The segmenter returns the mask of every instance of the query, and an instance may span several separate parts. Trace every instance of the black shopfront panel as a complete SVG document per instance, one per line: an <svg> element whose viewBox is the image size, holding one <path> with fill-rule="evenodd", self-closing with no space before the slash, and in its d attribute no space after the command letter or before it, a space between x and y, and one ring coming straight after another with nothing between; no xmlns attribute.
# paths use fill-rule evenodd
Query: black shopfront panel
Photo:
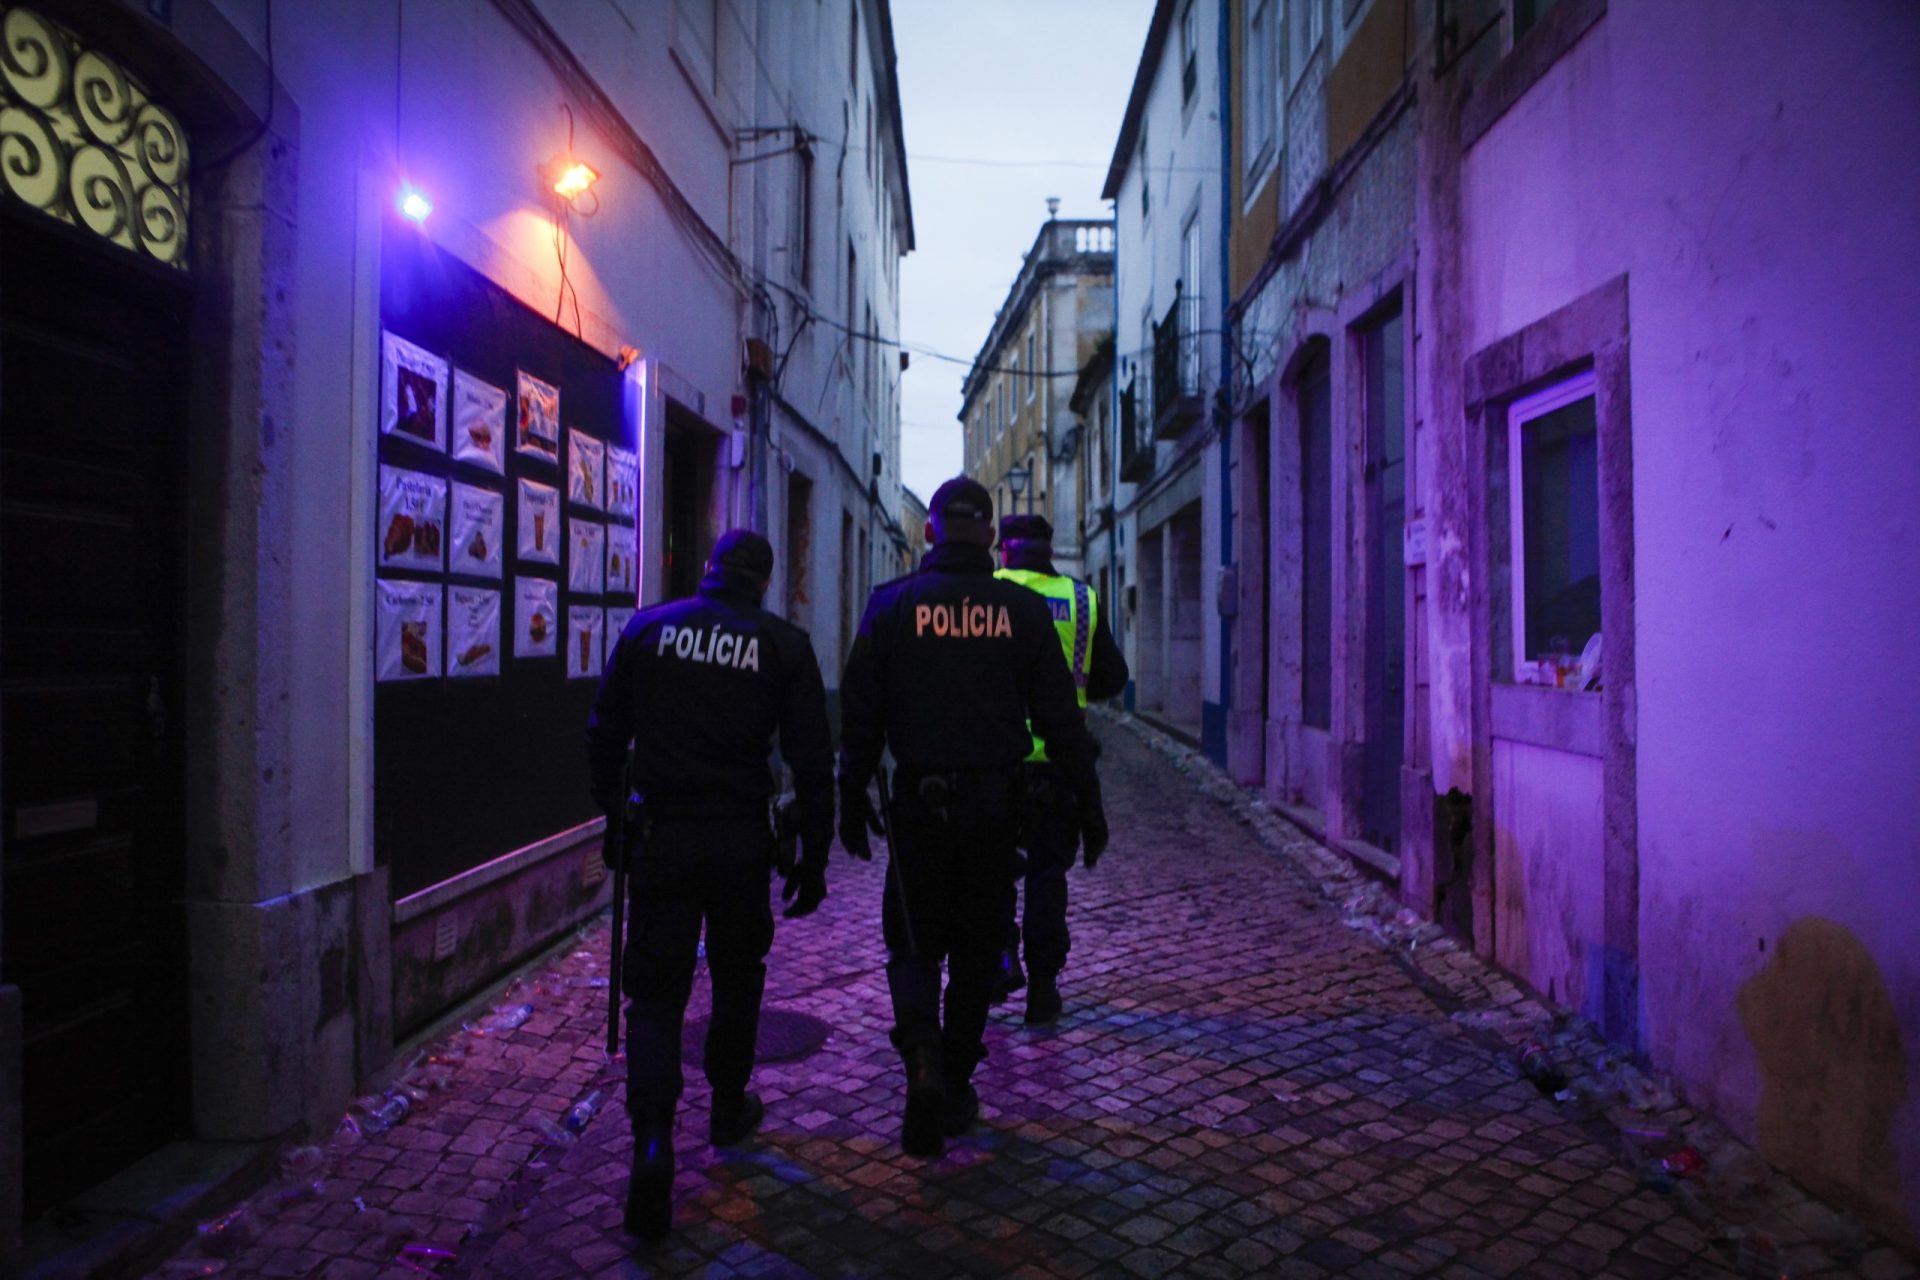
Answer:
<svg viewBox="0 0 1920 1280"><path fill-rule="evenodd" d="M495 589L503 593L498 676L383 681L376 684L374 761L376 861L389 868L392 896L397 900L594 818L585 764L584 732L598 681L567 676L564 642L557 657L520 658L513 653L515 577L545 577L557 582L562 641L570 605L632 606L632 594L576 595L568 591L564 565L519 563L516 492L522 478L558 487L563 511L605 521L610 536L632 537L633 512L578 512L568 504L565 434L556 462L522 455L507 444L503 477L395 433L377 435L380 463L504 493L504 573L496 579L380 567L380 579ZM629 449L635 444L623 415L623 376L612 361L435 246L411 225L394 220L384 230L381 268L382 328L511 395L522 371L559 388L562 427Z"/></svg>

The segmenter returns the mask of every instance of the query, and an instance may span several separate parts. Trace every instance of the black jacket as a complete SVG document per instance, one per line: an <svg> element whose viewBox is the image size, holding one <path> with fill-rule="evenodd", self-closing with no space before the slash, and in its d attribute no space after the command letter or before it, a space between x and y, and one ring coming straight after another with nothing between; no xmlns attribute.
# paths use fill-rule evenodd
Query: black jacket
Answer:
<svg viewBox="0 0 1920 1280"><path fill-rule="evenodd" d="M821 674L807 633L759 607L757 595L749 581L724 570L707 575L694 596L644 609L627 623L606 664L587 734L593 794L604 810L617 801L627 743L634 743L634 789L644 797L684 806L710 803L716 808L764 806L774 791L768 757L776 729L784 759L793 771L803 840L825 845L833 827L832 748Z"/></svg>
<svg viewBox="0 0 1920 1280"><path fill-rule="evenodd" d="M1087 692L1088 701L1103 701L1119 695L1124 691L1130 672L1123 653L1116 641L1108 624L1108 602L1099 601L1090 647ZM1053 565L1048 555L1028 553L1007 556L1006 568L1034 571L1057 577L1065 577Z"/></svg>
<svg viewBox="0 0 1920 1280"><path fill-rule="evenodd" d="M1086 727L1049 609L1041 596L1016 583L995 578L992 553L976 544L948 542L931 549L917 573L883 584L872 592L849 658L842 686L842 784L861 788L873 775L885 746L904 768L924 773L1013 769L1030 753L1029 721L1045 744L1050 758L1070 772L1091 777L1096 747Z"/></svg>

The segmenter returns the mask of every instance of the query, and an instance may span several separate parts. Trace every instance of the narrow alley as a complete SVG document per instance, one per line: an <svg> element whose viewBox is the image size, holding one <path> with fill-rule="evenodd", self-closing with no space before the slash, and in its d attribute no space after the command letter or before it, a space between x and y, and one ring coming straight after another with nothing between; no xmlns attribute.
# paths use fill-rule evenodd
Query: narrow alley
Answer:
<svg viewBox="0 0 1920 1280"><path fill-rule="evenodd" d="M1476 1276L1587 1277L1907 1275L1906 1265L1608 1052L1429 927L1369 911L1378 898L1343 863L1231 788L1213 766L1132 722L1099 718L1115 844L1095 872L1074 871L1065 1015L1055 1028L1024 1028L1019 995L996 1012L981 1080L984 1121L936 1162L905 1157L898 1146L901 1099L877 926L884 854L864 865L835 852L827 903L813 918L781 924L771 957L757 1088L769 1106L759 1137L727 1153L705 1145L707 1093L690 1037L688 1094L679 1113L675 1232L633 1253L619 1222L630 1148L618 1073L604 1063L606 919L524 974L496 1001L495 1032L456 1031L431 1043L406 1080L423 1100L399 1125L281 1154L285 1173L151 1275L560 1277L567 1276ZM1518 1046L1537 1035L1570 1080L1557 1101L1520 1073ZM602 1091L577 1141L564 1126L570 1108ZM687 1016L697 1031L707 993L703 978Z"/></svg>

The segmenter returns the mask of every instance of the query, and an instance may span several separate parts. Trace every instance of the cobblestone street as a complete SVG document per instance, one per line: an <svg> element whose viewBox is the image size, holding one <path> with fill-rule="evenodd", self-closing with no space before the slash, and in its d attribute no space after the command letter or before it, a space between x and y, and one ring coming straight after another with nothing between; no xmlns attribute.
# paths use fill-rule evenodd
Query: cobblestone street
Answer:
<svg viewBox="0 0 1920 1280"><path fill-rule="evenodd" d="M1554 1025L1514 987L1448 942L1374 907L1365 882L1187 754L1122 722L1100 721L1113 847L1097 871L1072 873L1074 952L1062 980L1067 1010L1055 1028L1024 1028L1019 997L995 1011L979 1081L984 1121L933 1163L900 1153L901 1071L891 1046L878 922L881 868L833 856L828 901L813 918L781 923L769 965L767 1008L812 1014L832 1029L817 1053L756 1069L769 1114L758 1138L724 1154L706 1146L707 1088L693 1065L679 1123L676 1229L666 1242L634 1253L619 1224L630 1144L617 1079L602 1060L603 961L577 952L521 986L534 1014L510 1032L453 1036L437 1088L397 1127L332 1146L326 1167L257 1194L229 1240L204 1239L153 1274L560 1277L582 1275L1615 1277L1912 1274L1899 1256L1812 1201L1585 1036L1580 1026ZM1574 1085L1556 1101L1514 1067L1516 1045L1533 1033L1546 1038ZM1678 1188L1629 1163L1630 1142L1657 1164L1661 1143L1704 1153L1705 1171L1678 1167ZM576 1143L555 1122L602 1082L606 1100ZM579 951L605 955L606 921L588 932ZM1596 1084L1614 1066L1626 1096ZM705 1010L703 977L689 1019Z"/></svg>

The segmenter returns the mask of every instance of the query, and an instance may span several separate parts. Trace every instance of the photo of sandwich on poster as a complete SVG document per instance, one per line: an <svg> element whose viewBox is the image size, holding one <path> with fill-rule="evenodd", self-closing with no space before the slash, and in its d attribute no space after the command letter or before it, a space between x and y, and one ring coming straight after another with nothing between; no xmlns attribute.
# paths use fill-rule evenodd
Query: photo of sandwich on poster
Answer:
<svg viewBox="0 0 1920 1280"><path fill-rule="evenodd" d="M497 474L504 474L506 434L509 400L508 393L463 371L456 371L453 380L453 419L451 452L456 461L466 462Z"/></svg>
<svg viewBox="0 0 1920 1280"><path fill-rule="evenodd" d="M457 678L499 675L500 669L501 592L492 589L454 585L448 589L447 610L447 668L449 676Z"/></svg>

